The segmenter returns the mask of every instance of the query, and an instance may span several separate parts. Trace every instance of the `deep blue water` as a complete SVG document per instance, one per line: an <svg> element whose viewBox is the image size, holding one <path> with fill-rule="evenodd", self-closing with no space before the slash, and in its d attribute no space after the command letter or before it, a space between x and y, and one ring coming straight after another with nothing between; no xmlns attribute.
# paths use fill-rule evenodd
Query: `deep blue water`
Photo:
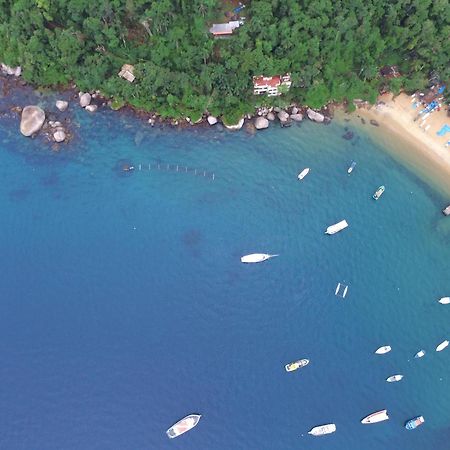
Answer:
<svg viewBox="0 0 450 450"><path fill-rule="evenodd" d="M145 123L124 114L101 111L92 115L71 106L80 133L56 154L39 139L31 140L19 135L17 118L0 118L0 202L2 209L0 224L0 449L89 449L286 450L290 449L397 450L447 449L450 432L450 350L434 353L435 346L450 335L450 306L439 305L436 299L449 294L450 221L439 212L446 200L403 167L365 135L363 126L352 141L342 140L343 126L335 122L328 126L305 123L287 130L276 128L253 135L208 130L151 129ZM204 415L194 431L169 442L164 430L190 412ZM279 257L260 265L242 265L239 256L255 252L280 253ZM360 425L361 417L387 407L391 420L371 426ZM306 435L310 427L331 422L337 425L337 433L319 439ZM116 167L121 160L153 167L125 177ZM350 227L335 236L324 236L325 227L345 218ZM283 365L306 356L312 363L298 372L286 373ZM417 415L423 415L427 423L416 431L405 431L403 422ZM345 301L333 294L338 281L350 285ZM397 372L405 375L401 383L387 384L384 378ZM376 357L374 350L384 344L392 345L392 353ZM377 203L370 196L381 183L387 190ZM312 170L302 183L296 180L297 173L307 165ZM350 177L345 171L353 158L358 165ZM429 353L419 361L412 357L422 347Z"/></svg>

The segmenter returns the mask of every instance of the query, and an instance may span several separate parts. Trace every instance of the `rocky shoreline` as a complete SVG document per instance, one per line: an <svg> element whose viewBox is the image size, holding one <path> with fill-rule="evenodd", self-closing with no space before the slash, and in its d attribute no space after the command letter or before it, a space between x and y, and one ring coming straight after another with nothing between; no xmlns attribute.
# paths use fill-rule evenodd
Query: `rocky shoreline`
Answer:
<svg viewBox="0 0 450 450"><path fill-rule="evenodd" d="M20 115L20 130L24 136L33 138L42 134L48 141L54 144L53 149L58 150L60 144L69 142L73 135L71 117L66 111L75 107L81 107L89 113L94 113L100 108L108 107L114 110L113 101L102 96L100 92L79 92L74 85L67 88L58 89L54 92L61 94L51 110L45 111L37 105L32 104L22 107L14 105L9 108L11 113ZM334 105L328 105L318 111L296 104L292 104L285 108L273 107L261 107L256 109L254 114L248 114L243 117L235 124L226 124L219 118L205 112L198 121L193 122L187 117L181 120L165 119L155 113L140 110L127 105L117 110L130 111L137 117L146 122L151 126L169 126L185 128L195 126L219 127L234 131L242 129L251 134L257 131L266 129L277 124L284 128L303 121L306 118L314 122L328 124L332 119ZM0 69L0 80L2 84L2 96L6 98L12 89L34 89L20 77L21 73L20 67L12 68L1 64ZM0 117L6 113L0 111Z"/></svg>

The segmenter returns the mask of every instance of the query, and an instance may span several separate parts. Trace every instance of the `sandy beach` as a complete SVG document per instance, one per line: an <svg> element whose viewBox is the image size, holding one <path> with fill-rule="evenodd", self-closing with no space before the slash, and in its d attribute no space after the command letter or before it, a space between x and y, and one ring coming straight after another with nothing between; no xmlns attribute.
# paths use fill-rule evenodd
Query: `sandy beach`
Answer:
<svg viewBox="0 0 450 450"><path fill-rule="evenodd" d="M447 115L447 107L442 107L440 111L435 111L425 117L424 113L419 116L419 112L425 108L421 105L413 106L415 98L403 93L395 97L391 93L380 96L377 104L369 108L365 107L358 108L356 112L346 116L356 125L365 122L365 127L375 139L392 151L392 155L414 170L420 177L437 188L442 193L450 196L450 146L445 146L450 139L450 131L443 136L436 135L438 131L446 124L450 125L450 119ZM371 120L377 122L379 126L370 125Z"/></svg>

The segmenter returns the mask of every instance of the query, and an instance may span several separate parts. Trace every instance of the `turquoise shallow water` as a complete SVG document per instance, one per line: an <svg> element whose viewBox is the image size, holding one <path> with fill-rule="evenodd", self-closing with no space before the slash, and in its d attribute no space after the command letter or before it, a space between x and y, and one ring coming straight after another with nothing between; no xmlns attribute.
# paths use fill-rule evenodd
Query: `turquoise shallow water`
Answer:
<svg viewBox="0 0 450 450"><path fill-rule="evenodd" d="M307 122L286 130L275 128L253 136L209 130L152 129L128 115L102 111L92 116L74 107L74 121L80 125L80 135L56 155L38 140L19 137L17 118L0 118L0 161L2 218L0 222L2 265L0 289L0 375L1 447L11 449L257 449L418 450L447 448L450 422L450 350L434 353L435 346L450 335L450 308L437 304L437 298L450 294L449 267L450 222L439 211L446 200L395 161L359 129L352 141L343 140L344 127L336 122L326 127ZM194 412L204 414L195 431L169 442L164 431L179 418ZM242 265L239 256L255 252L280 253L279 257L260 265ZM387 407L390 421L366 427L359 423L364 415ZM337 425L337 433L320 439L306 435L312 426L331 422ZM153 167L125 176L116 169L120 160ZM284 364L303 357L311 359L310 365L298 372L286 374ZM335 236L324 236L325 227L345 218L350 227ZM416 431L406 432L404 421L423 414L427 423ZM350 285L345 301L333 295L338 281ZM393 347L392 353L379 357L372 352L385 343ZM387 384L384 378L397 372L405 375L401 383ZM370 197L381 183L387 190L378 203ZM302 184L296 180L297 173L307 165L312 170ZM429 352L421 361L412 358L421 347ZM353 158L358 163L350 177L345 170Z"/></svg>

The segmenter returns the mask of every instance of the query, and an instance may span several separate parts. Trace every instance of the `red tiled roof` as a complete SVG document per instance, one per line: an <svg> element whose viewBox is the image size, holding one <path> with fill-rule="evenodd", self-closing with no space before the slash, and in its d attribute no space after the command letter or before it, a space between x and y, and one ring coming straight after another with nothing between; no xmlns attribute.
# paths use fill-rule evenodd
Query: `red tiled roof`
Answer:
<svg viewBox="0 0 450 450"><path fill-rule="evenodd" d="M254 77L254 86L267 86L276 87L280 85L281 83L281 79L279 75L272 77L263 77L265 76Z"/></svg>

